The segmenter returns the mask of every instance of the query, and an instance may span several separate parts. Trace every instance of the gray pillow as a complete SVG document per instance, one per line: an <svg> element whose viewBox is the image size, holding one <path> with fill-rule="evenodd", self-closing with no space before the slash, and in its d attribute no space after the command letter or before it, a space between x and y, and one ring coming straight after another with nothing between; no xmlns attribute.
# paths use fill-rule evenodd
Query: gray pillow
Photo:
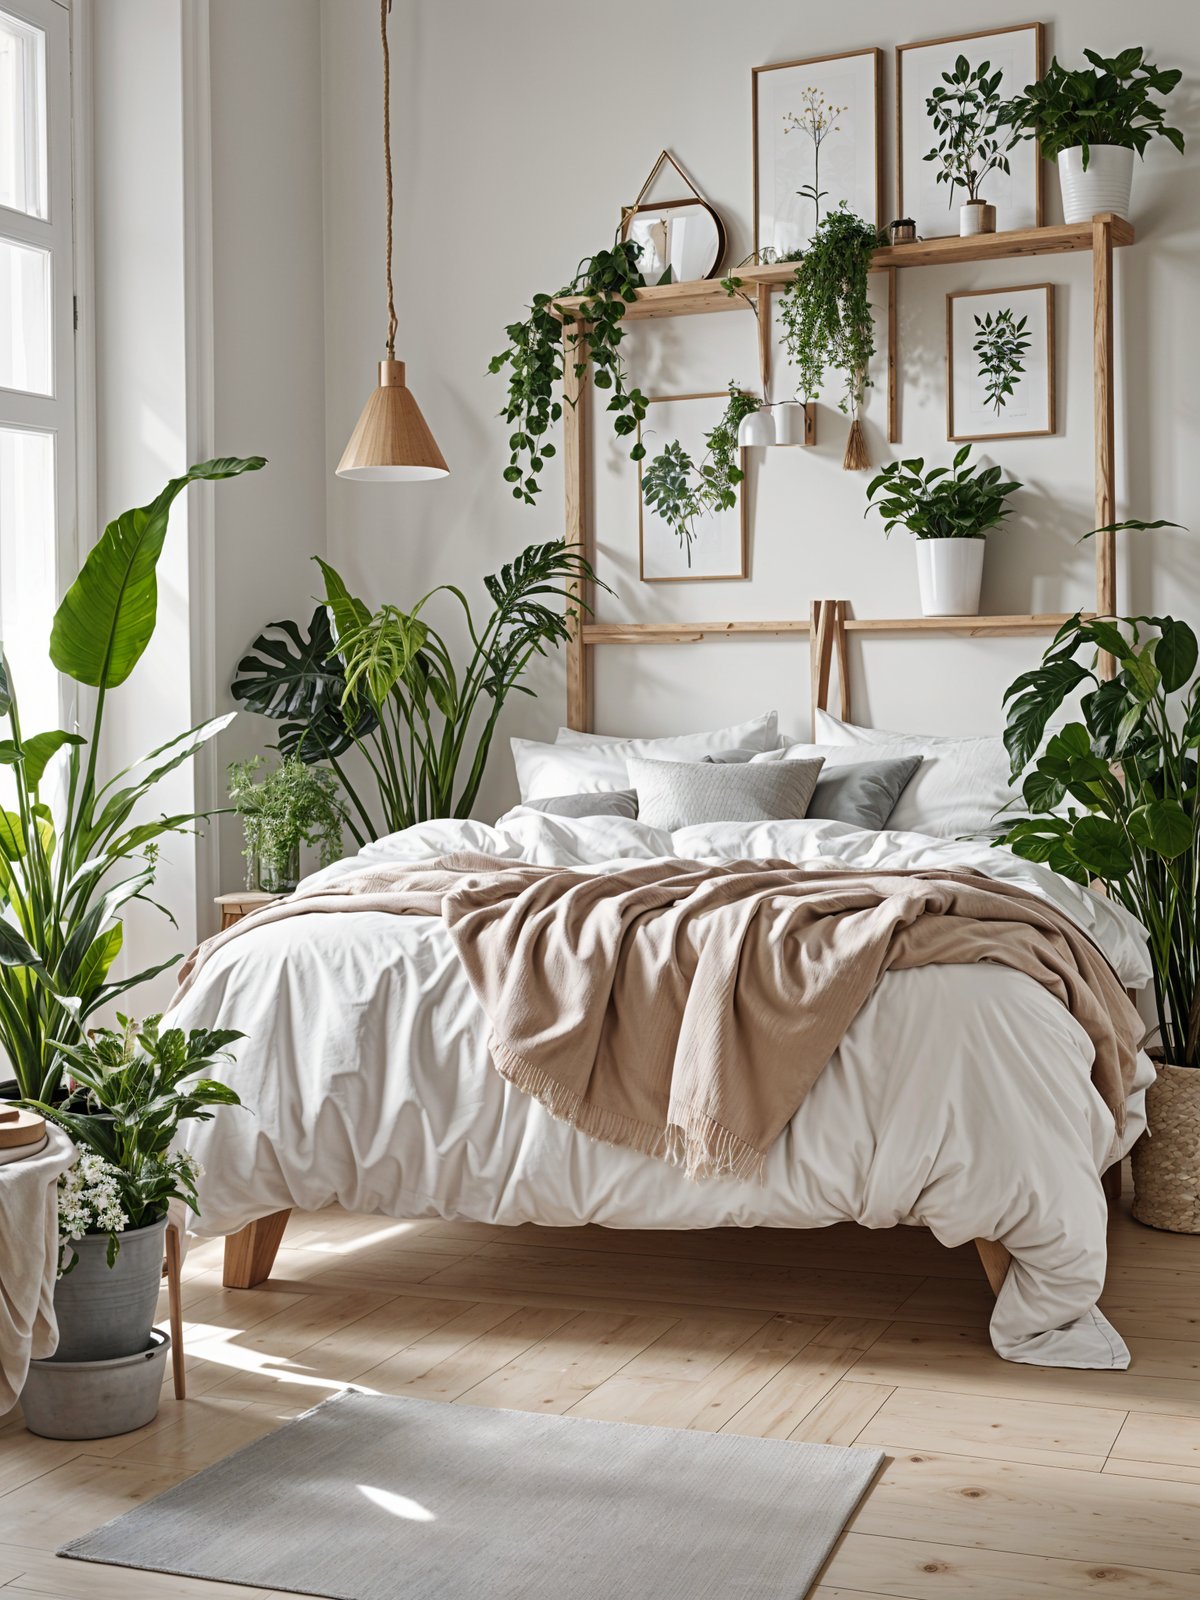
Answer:
<svg viewBox="0 0 1200 1600"><path fill-rule="evenodd" d="M901 794L921 764L922 755L912 757L870 760L823 767L806 814L808 818L841 821L866 830L877 831L884 827Z"/></svg>
<svg viewBox="0 0 1200 1600"><path fill-rule="evenodd" d="M526 807L546 814L575 818L594 816L611 816L634 819L638 816L637 795L632 789L606 792L573 794L523 801Z"/></svg>
<svg viewBox="0 0 1200 1600"><path fill-rule="evenodd" d="M823 763L821 759L763 764L736 764L664 762L632 757L628 762L629 777L636 790L639 819L648 825L669 831L692 824L708 822L786 820L804 817Z"/></svg>

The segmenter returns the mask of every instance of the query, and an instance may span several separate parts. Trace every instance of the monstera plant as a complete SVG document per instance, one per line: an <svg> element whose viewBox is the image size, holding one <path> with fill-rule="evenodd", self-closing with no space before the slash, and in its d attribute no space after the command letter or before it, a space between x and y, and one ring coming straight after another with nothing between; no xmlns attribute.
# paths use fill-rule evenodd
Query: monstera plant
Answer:
<svg viewBox="0 0 1200 1600"><path fill-rule="evenodd" d="M313 615L307 635L293 622L271 624L239 664L231 692L246 708L281 721L279 749L313 763L327 758L341 780L352 808L346 824L359 844L376 837L375 812L389 833L435 817L468 817L478 793L499 715L510 692L534 693L522 679L533 657L567 641L581 605L577 587L598 581L584 557L561 539L530 547L483 582L493 609L480 621L456 585L439 585L406 610L387 603L375 610L351 594L335 568L316 557L325 580L326 604ZM439 595L449 597L458 607L472 650L457 663L446 638L425 617L426 606ZM375 780L376 812L364 801L340 757L353 747Z"/></svg>
<svg viewBox="0 0 1200 1600"><path fill-rule="evenodd" d="M108 976L122 945L121 909L135 899L147 901L156 875L158 843L164 835L191 830L198 814L161 815L138 821L134 813L161 778L185 762L232 719L230 715L210 719L156 748L136 764L103 780L98 766L106 698L129 678L153 636L157 611L156 569L174 500L193 481L224 479L263 467L263 458L226 458L200 463L169 483L150 505L127 511L106 528L58 608L50 636L50 657L58 672L95 691L87 731L57 729L29 734L22 725L17 692L7 660L0 649L0 720L8 723L8 736L0 741L0 763L9 768L13 808L0 810L0 1037L22 1098L49 1100L60 1082L64 1058L55 1040L82 1040L86 1020L100 1007L180 959L174 954L145 971L115 979ZM61 802L49 804L47 774L60 752L65 752Z"/></svg>

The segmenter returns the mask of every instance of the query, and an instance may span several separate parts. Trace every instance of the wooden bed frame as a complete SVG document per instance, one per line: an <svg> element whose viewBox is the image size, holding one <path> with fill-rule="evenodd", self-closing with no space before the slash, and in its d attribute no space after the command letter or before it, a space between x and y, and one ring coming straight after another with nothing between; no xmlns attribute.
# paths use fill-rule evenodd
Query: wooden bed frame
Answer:
<svg viewBox="0 0 1200 1600"><path fill-rule="evenodd" d="M826 709L836 663L841 717L850 720L851 707L847 632L981 637L1053 635L1067 616L1027 614L949 618L856 619L845 600L812 601L807 618L678 623L606 623L591 619L589 585L579 582L571 587L584 608L566 648L567 722L573 729L592 732L594 648L608 644L684 644L739 637L809 636L813 709ZM1116 520L1115 429L1114 249L1134 243L1134 230L1126 220L1104 212L1087 222L965 238L951 237L876 249L871 269L887 275L887 436L895 444L900 436L897 384L897 282L899 270L1080 251L1090 253L1092 266L1095 526L1105 528ZM578 298L553 305L571 339L563 355L565 538L591 562L596 554L590 513L592 460L590 380L586 333ZM758 353L764 394L768 392L771 360L771 297L792 278L791 263L739 268L747 293L730 297L717 279L640 288L625 312L625 320L695 315L755 308L758 319ZM227 1287L250 1288L268 1278L290 1213L284 1210L260 1219L226 1239L223 1282ZM1116 542L1107 531L1096 538L1095 612L1108 616L1116 611ZM975 1243L993 1293L1002 1286L1012 1257L1001 1243L980 1238ZM1111 1201L1120 1191L1120 1165L1104 1174L1105 1191ZM1101 655L1101 673L1111 675L1112 659Z"/></svg>

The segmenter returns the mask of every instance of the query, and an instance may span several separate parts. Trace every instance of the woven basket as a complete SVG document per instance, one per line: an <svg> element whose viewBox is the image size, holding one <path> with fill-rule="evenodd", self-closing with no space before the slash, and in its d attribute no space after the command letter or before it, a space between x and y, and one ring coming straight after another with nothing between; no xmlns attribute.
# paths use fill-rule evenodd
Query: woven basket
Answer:
<svg viewBox="0 0 1200 1600"><path fill-rule="evenodd" d="M1200 1233L1200 1068L1182 1068L1159 1063L1156 1081L1147 1090L1146 1107L1149 1131L1138 1140L1132 1154L1134 1185L1133 1216L1139 1221L1159 1229L1184 1233Z"/></svg>

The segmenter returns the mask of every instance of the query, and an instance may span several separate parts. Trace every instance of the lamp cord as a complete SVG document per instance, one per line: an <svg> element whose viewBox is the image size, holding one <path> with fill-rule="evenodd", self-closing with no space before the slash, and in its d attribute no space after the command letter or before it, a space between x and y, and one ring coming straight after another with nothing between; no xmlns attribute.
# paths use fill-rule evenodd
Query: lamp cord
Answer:
<svg viewBox="0 0 1200 1600"><path fill-rule="evenodd" d="M390 61L387 26L392 0L381 0L381 35L384 71L383 117L386 194L386 265L388 316L387 359L394 360L397 323L394 297L392 264L393 256L393 180L390 135Z"/></svg>

